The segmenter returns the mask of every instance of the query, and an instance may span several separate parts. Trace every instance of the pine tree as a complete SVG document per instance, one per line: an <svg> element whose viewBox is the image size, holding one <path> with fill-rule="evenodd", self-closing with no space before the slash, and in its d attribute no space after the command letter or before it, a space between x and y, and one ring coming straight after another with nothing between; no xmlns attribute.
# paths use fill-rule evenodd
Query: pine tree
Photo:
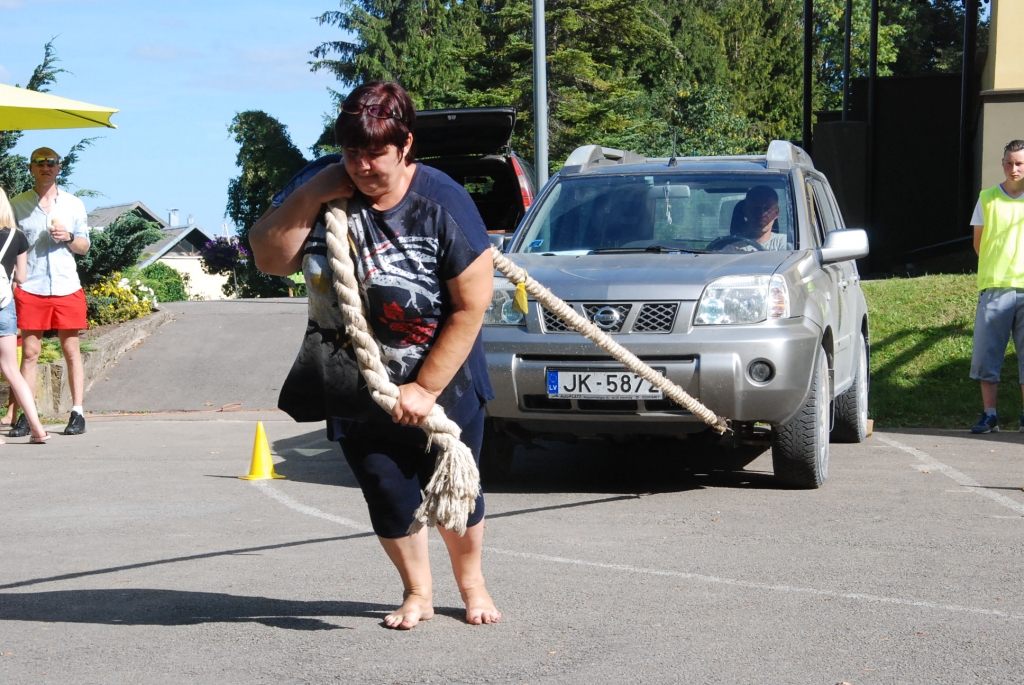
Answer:
<svg viewBox="0 0 1024 685"><path fill-rule="evenodd" d="M85 255L76 255L77 267L83 286L88 287L104 280L115 272L120 272L135 265L145 247L160 240L164 236L157 223L146 221L134 213L129 212L119 216L102 230L90 231L91 247Z"/></svg>
<svg viewBox="0 0 1024 685"><path fill-rule="evenodd" d="M261 111L247 111L236 114L228 128L239 146L236 164L241 170L240 174L229 183L226 213L235 223L241 245L248 254L253 254L248 236L253 225L269 208L274 195L308 162L291 140L286 127L273 117ZM235 294L242 297L280 296L288 291L282 279L261 273L257 269L252 259L244 261L237 273L238 288L236 293L234 278L225 285L225 294Z"/></svg>
<svg viewBox="0 0 1024 685"><path fill-rule="evenodd" d="M20 131L0 131L0 187L11 197L32 188L35 182L28 170L28 159L22 155L11 153L24 134ZM45 44L43 61L35 68L27 84L27 89L45 93L50 91L48 86L55 83L58 75L68 71L56 66L59 60L52 40ZM62 158L62 169L57 181L58 185L66 189L74 185L70 180L74 165L78 160L79 153L93 144L98 138L85 138L75 144ZM74 195L92 197L103 195L97 191L88 189L78 189Z"/></svg>
<svg viewBox="0 0 1024 685"><path fill-rule="evenodd" d="M392 0L343 0L341 10L325 12L318 19L319 23L333 26L355 35L355 40L328 41L313 49L312 69L331 71L344 86L349 87L372 81L397 81L408 91L419 108L431 108L451 85L461 83L465 77L464 63L459 59L460 53L480 40L478 24L479 9L475 3L458 0L453 2Z"/></svg>
<svg viewBox="0 0 1024 685"><path fill-rule="evenodd" d="M23 136L22 131L0 131L0 186L12 197L33 187L34 182L28 170L28 158L11 152ZM56 66L59 60L52 40L45 44L43 62L35 68L27 84L27 89L39 92L49 92L48 86L56 82L56 76L67 71Z"/></svg>

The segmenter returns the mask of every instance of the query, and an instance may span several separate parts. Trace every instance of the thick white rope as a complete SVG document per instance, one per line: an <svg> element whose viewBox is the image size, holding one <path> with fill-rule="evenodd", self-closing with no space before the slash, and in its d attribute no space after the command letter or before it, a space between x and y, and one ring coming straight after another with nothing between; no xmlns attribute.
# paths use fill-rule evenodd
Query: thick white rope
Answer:
<svg viewBox="0 0 1024 685"><path fill-rule="evenodd" d="M448 418L440 405L435 404L421 426L428 436L428 451L433 444L440 448L433 475L425 488L423 501L416 511L408 532L413 535L424 526L442 526L463 536L469 515L475 510L475 502L479 494L479 473L471 451L460 439L461 428ZM358 364L375 402L390 414L399 398L399 388L391 382L388 372L381 360L380 349L363 314L363 308L349 247L347 201L340 200L330 204L326 216L328 256L334 274L333 285L346 322L346 331L353 341Z"/></svg>
<svg viewBox="0 0 1024 685"><path fill-rule="evenodd" d="M717 415L692 397L676 384L657 372L615 341L591 322L578 314L572 308L527 274L526 270L519 267L492 246L491 250L495 268L516 285L523 284L528 293L577 332L588 338L633 372L663 391L665 395L700 418L719 434L724 434L728 428L726 419Z"/></svg>

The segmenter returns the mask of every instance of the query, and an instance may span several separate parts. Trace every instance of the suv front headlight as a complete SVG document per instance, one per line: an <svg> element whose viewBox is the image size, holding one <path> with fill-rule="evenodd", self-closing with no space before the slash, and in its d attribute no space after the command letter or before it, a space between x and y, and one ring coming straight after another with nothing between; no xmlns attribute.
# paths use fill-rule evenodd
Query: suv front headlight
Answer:
<svg viewBox="0 0 1024 685"><path fill-rule="evenodd" d="M525 319L524 315L513 307L513 299L516 288L507 278L494 278L494 289L491 303L484 316L484 325L522 325Z"/></svg>
<svg viewBox="0 0 1024 685"><path fill-rule="evenodd" d="M789 299L788 290L784 278L778 274L770 276L729 276L717 279L706 286L698 304L694 320L695 325L736 324L749 324L762 322L769 318L789 318Z"/></svg>

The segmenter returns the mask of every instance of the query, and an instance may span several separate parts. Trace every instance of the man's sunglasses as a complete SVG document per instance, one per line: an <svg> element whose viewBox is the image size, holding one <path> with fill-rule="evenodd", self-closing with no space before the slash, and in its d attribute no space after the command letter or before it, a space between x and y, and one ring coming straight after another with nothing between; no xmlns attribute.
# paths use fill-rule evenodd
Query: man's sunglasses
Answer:
<svg viewBox="0 0 1024 685"><path fill-rule="evenodd" d="M388 106L379 104L365 105L361 103L357 103L356 105L347 107L343 106L341 111L347 114L356 115L365 113L374 118L381 119L386 119L391 118L400 119L400 114Z"/></svg>
<svg viewBox="0 0 1024 685"><path fill-rule="evenodd" d="M32 163L38 166L43 166L52 167L59 166L60 163L58 159L54 158L37 158L33 160L32 159Z"/></svg>

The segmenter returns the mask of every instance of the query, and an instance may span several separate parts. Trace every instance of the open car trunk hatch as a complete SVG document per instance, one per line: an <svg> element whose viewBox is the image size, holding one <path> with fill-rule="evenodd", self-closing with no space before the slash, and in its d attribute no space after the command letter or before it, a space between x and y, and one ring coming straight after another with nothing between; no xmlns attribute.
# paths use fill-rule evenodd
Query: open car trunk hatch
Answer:
<svg viewBox="0 0 1024 685"><path fill-rule="evenodd" d="M502 153L508 149L516 118L516 109L512 107L486 107L482 108L463 108L419 111L416 115L415 135L417 144L417 157L426 158L444 156L489 155Z"/></svg>

